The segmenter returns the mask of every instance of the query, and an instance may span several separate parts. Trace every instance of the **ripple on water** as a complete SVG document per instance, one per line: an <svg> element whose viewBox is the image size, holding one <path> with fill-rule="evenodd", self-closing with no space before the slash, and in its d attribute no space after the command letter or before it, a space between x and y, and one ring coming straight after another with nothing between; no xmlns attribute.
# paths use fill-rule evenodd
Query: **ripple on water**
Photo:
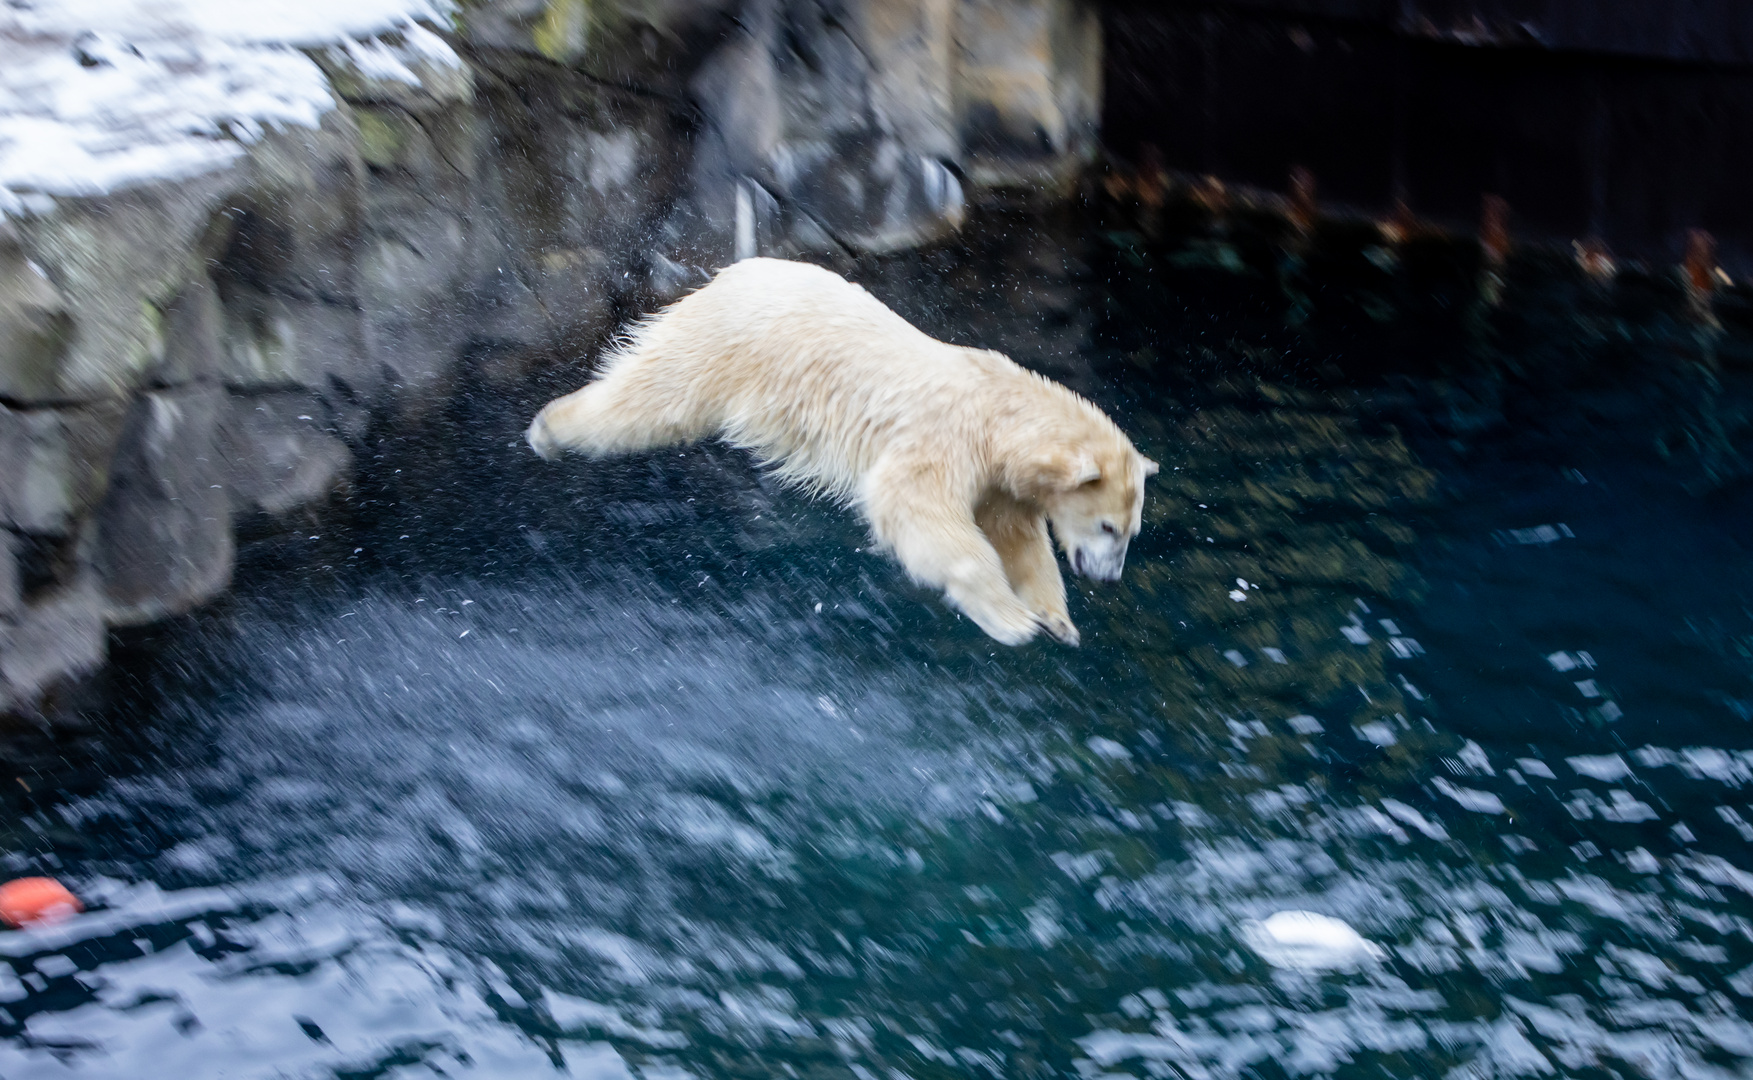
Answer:
<svg viewBox="0 0 1753 1080"><path fill-rule="evenodd" d="M1590 485L1535 477L1520 450L1487 494L1456 494L1400 433L1344 396L1276 385L1249 346L1225 345L1218 376L1195 387L1169 372L1211 354L1200 331L1127 353L1158 393L1127 425L1165 466L1122 586L1072 597L1085 648L992 650L874 555L839 514L771 489L734 456L706 454L575 468L437 455L458 503L407 489L379 533L426 531L406 560L431 578L363 571L296 592L257 578L233 607L174 631L150 665L149 753L94 788L44 804L11 833L9 869L62 873L83 887L92 909L61 928L0 937L0 1074L416 1076L993 1076L1738 1076L1753 1064L1753 909L1752 753L1740 746L1751 635L1727 602L1646 585L1671 560L1724 596L1745 594L1745 561L1669 551L1710 528L1603 465ZM990 335L1071 374L1102 304L1078 302L1053 318L1026 308ZM1272 964L1257 932L1288 911L1348 926L1352 964ZM1009 259L1003 304L972 287L935 316L965 330L1019 298L1050 258ZM1684 610L1686 630L1667 630L1649 596ZM435 570L431 550L458 551L468 573ZM1041 296L1090 298L1061 275Z"/></svg>

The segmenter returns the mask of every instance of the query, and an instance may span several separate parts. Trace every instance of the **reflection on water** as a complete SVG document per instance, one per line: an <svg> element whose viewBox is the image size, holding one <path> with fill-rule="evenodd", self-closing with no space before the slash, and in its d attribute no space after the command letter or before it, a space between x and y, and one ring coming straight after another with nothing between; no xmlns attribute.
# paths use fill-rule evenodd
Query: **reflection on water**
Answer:
<svg viewBox="0 0 1753 1080"><path fill-rule="evenodd" d="M1124 583L1072 597L1086 646L998 649L869 551L848 515L774 489L736 455L706 448L599 466L530 461L513 445L524 410L495 396L464 397L445 430L384 447L341 520L260 541L233 602L132 643L110 742L20 778L6 870L56 873L79 885L93 910L63 927L0 937L0 1076L982 1076L1739 1076L1753 1063L1753 805L1753 641L1743 495L1687 496L1629 430L1517 422L1479 434L1422 426L1424 386L1304 375L1296 337L1255 333L1270 318L1246 289L1096 249L1068 270L1048 235L994 229L969 247L866 268L871 286L938 334L993 343L1099 397L1163 464ZM1285 909L1337 916L1382 950L1327 971L1272 966L1253 924Z"/></svg>

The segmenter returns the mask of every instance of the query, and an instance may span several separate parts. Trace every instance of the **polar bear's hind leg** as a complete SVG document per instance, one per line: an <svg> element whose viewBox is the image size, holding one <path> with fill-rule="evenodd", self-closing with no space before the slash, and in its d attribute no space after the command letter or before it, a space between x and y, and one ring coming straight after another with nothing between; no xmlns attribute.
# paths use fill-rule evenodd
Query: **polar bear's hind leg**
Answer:
<svg viewBox="0 0 1753 1080"><path fill-rule="evenodd" d="M562 450L573 450L597 458L696 441L715 433L716 424L688 404L691 396L680 392L678 387L665 385L648 370L649 361L629 363L573 393L551 401L532 421L526 436L531 448L541 457L552 459Z"/></svg>

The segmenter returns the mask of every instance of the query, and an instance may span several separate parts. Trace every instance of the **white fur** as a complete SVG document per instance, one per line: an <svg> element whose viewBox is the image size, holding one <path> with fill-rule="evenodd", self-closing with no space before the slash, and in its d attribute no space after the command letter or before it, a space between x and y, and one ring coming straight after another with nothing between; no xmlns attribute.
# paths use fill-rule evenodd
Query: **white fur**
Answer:
<svg viewBox="0 0 1753 1080"><path fill-rule="evenodd" d="M864 515L879 546L894 553L915 581L936 587L993 638L1018 645L1043 628L1070 645L1077 642L1046 524L1050 520L1075 569L1096 579L1118 579L1129 539L1139 531L1144 478L1157 471L1100 410L1063 387L1019 367L1001 354L942 343L921 333L858 286L813 265L764 258L744 260L720 272L709 284L638 326L587 387L545 405L527 432L531 447L545 458L564 448L602 457L718 436L755 453L789 481L850 504Z"/></svg>

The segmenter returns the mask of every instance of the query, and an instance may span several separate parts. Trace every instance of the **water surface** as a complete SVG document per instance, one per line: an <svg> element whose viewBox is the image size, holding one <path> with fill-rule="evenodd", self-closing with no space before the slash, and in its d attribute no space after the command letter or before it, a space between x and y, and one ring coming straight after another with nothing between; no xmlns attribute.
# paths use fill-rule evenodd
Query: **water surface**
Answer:
<svg viewBox="0 0 1753 1080"><path fill-rule="evenodd" d="M1744 488L1697 495L1653 447L1674 422L1658 366L1591 382L1512 381L1503 395L1419 357L1453 351L1440 321L1386 339L1286 322L1276 285L1068 225L996 219L960 247L861 267L866 283L936 334L998 347L1098 398L1162 464L1123 583L1072 597L1085 646L998 648L869 550L848 514L777 488L738 454L706 446L605 464L537 462L515 439L539 392L470 384L443 418L381 438L350 496L295 530L264 528L225 603L126 641L112 705L87 734L21 768L5 869L62 875L94 903L68 926L0 938L0 1076L733 1077L1743 1076L1753 1064L1753 806L1753 633ZM1290 908L1336 915L1384 949L1382 960L1332 972L1276 968L1247 945L1246 924Z"/></svg>

